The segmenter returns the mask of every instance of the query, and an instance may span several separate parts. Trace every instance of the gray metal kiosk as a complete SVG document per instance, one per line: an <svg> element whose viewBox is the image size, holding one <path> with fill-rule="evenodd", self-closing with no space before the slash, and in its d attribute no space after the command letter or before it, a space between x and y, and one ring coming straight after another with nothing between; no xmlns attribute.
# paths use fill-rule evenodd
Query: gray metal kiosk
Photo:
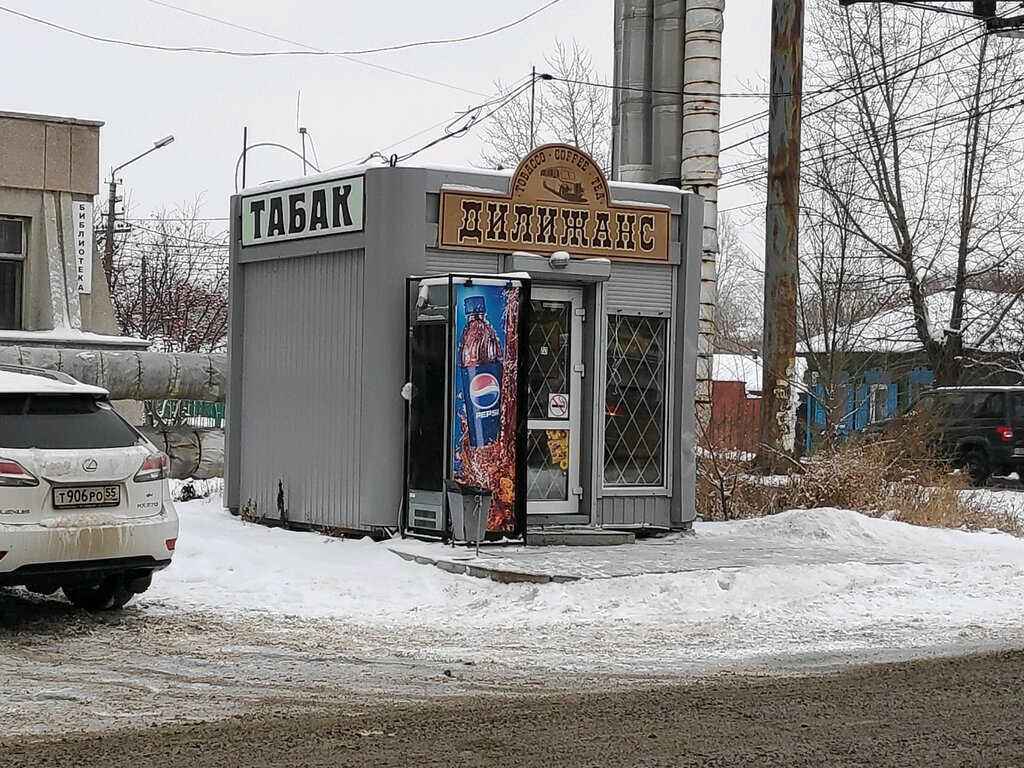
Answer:
<svg viewBox="0 0 1024 768"><path fill-rule="evenodd" d="M574 147L547 144L528 155L514 173L413 167L361 167L246 190L231 199L230 376L227 409L226 506L251 518L338 532L380 533L398 528L403 499L403 472L406 278L410 275L528 273L532 283L526 456L527 525L684 528L694 520L695 454L694 404L702 219L702 198L665 186L609 183L591 159Z"/></svg>

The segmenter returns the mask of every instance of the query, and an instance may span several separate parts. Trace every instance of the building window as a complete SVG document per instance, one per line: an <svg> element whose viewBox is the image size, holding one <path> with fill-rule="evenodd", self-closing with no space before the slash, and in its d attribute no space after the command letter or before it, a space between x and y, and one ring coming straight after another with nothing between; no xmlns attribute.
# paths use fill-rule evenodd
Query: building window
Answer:
<svg viewBox="0 0 1024 768"><path fill-rule="evenodd" d="M869 417L869 423L881 421L888 418L888 385L884 384L872 384L870 390L870 395L869 406L870 410Z"/></svg>
<svg viewBox="0 0 1024 768"><path fill-rule="evenodd" d="M663 486L665 482L666 360L667 319L613 315L609 317L608 329L604 472L604 483L608 486Z"/></svg>
<svg viewBox="0 0 1024 768"><path fill-rule="evenodd" d="M24 224L21 220L0 218L0 330L20 330L22 314L23 269L25 255L24 232Z"/></svg>

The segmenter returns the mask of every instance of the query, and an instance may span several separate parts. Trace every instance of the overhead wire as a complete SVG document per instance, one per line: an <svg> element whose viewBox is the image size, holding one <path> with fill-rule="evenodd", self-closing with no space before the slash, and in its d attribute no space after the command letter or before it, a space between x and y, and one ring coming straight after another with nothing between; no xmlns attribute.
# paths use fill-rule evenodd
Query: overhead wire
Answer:
<svg viewBox="0 0 1024 768"><path fill-rule="evenodd" d="M897 66L907 60L914 59L927 52L946 45L948 43L973 31L973 27L965 27L949 34L942 38L935 40L916 50L910 51L889 61L888 66ZM719 132L724 133L768 117L770 110L763 110L722 126ZM767 136L767 130L736 144L725 147L721 151L723 152L754 140ZM856 92L849 96L809 114L808 116L818 113L857 96ZM874 74L878 75L882 73L878 64L864 71L866 75ZM828 91L821 91L804 94L804 99L812 99ZM988 31L983 31L965 44L975 42L986 35ZM922 66L936 59L934 58L918 63ZM900 73L892 76L901 76L916 68L912 66L911 70ZM959 46L947 52L951 53L963 46Z"/></svg>
<svg viewBox="0 0 1024 768"><path fill-rule="evenodd" d="M162 46L114 39L88 33L18 11L5 6L0 6L0 11L73 35L101 43L168 52L184 52L214 54L243 57L292 56L332 56L365 66L477 96L487 95L477 91L357 58L362 52L330 51L240 24L156 0L149 0L149 2L220 24L299 47L305 50L295 51L232 51L225 49L205 48L197 46ZM511 24L478 35L494 34L522 22L562 0L553 0L546 5ZM450 40L423 41L402 45L406 47L427 44L437 45L460 42L454 38ZM392 46L393 51L403 46ZM466 39L474 39L472 35Z"/></svg>
<svg viewBox="0 0 1024 768"><path fill-rule="evenodd" d="M158 49L173 52L187 52L214 53L223 55L244 56L315 55L334 55L355 56L404 50L421 47L461 43L488 37L519 25L548 9L563 0L550 0L546 4L512 21L485 31L463 36L410 42L370 48L335 51L312 50L296 51L238 51L189 47L175 47L157 46ZM224 23L229 23L204 14L179 7L161 0L147 0L148 2L194 16ZM237 26L248 31L254 31L238 24ZM103 42L118 42L110 39ZM294 45L299 44L287 40Z"/></svg>
<svg viewBox="0 0 1024 768"><path fill-rule="evenodd" d="M384 148L373 152L361 162L365 163L376 158L393 165L402 162L444 141L463 136L480 123L491 117L531 87L537 79L542 79L542 75L528 76L518 79L508 90L490 97L487 101L457 113L455 118L443 121ZM419 148L400 155L385 156L384 152L410 139L441 126L445 126L444 133ZM459 125L465 119L465 124ZM490 111L485 112L489 107Z"/></svg>
<svg viewBox="0 0 1024 768"><path fill-rule="evenodd" d="M982 32L978 35L951 49L942 52L928 59L918 62L914 66L889 76L893 79L911 74L919 70L924 66L937 60L944 56L966 47L984 37L986 33ZM876 81L862 87L834 102L820 107L802 115L802 119L814 116L833 108L845 102L858 97L882 85L884 81ZM748 143L768 136L768 131L764 131L720 149L720 154Z"/></svg>
<svg viewBox="0 0 1024 768"><path fill-rule="evenodd" d="M1002 103L1018 94L1007 94L1004 98L991 100L983 108L973 109L966 115L960 114L939 116L933 119L913 126L900 132L898 138L903 139L914 138L939 128L948 127L984 115L1024 106L1024 100ZM870 138L851 133L803 150L801 154L806 155L810 151L826 149L830 145L839 145L840 148L816 158L819 162L838 159L853 155L855 151L875 146L876 142ZM763 178L763 174L759 173L753 176L731 180L719 186L719 189L726 189ZM1001 91L1005 92L1004 88L994 87L980 92L983 94ZM925 114L936 109L932 108L909 116L908 119ZM850 144L845 144L846 140L855 140ZM952 101L939 107L949 106ZM761 161L757 161L756 165L760 167Z"/></svg>
<svg viewBox="0 0 1024 768"><path fill-rule="evenodd" d="M761 167L765 162L763 158L755 159L721 167L722 175L728 175L753 170ZM848 133L841 137L833 137L831 142L822 142L811 147L802 148L802 153L811 150L820 150L826 148L829 143L839 143L848 140L857 139L857 143L863 143L866 138L855 133ZM936 105L912 114L901 117L901 121L906 121L959 104L959 98L944 103ZM978 95L985 95L1006 90L1003 86L994 86L980 91Z"/></svg>

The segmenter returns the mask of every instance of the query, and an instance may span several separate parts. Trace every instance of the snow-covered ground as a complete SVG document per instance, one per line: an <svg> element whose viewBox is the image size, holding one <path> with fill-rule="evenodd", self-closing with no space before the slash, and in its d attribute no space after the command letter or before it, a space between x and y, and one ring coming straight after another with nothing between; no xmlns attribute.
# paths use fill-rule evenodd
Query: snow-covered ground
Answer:
<svg viewBox="0 0 1024 768"><path fill-rule="evenodd" d="M499 584L404 561L388 550L386 543L331 538L252 525L230 516L215 498L178 504L182 530L174 562L138 601L146 613L209 614L249 621L264 616L287 616L350 633L357 650L426 661L467 661L584 672L659 674L776 659L907 656L929 651L1024 643L1024 541L1002 534L925 529L833 509L795 511L760 520L697 524L696 536L635 547L659 546L680 560L680 572L546 584ZM723 553L725 566L685 570L701 547ZM1012 508L1024 499L1024 493L989 490L990 502ZM816 563L816 552L830 555Z"/></svg>

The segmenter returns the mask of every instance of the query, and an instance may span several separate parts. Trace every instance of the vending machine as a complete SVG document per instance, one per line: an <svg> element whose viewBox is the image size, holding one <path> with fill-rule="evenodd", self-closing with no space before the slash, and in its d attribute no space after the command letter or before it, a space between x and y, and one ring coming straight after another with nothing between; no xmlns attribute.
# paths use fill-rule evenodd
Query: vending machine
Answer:
<svg viewBox="0 0 1024 768"><path fill-rule="evenodd" d="M529 304L529 278L524 275L450 275L407 280L407 371L403 395L407 402L406 416L404 532L447 539L451 537L451 518L445 480L490 491L490 506L486 526L486 539L522 537L525 533L526 497L524 463L526 429L525 414L528 334L524 332Z"/></svg>

